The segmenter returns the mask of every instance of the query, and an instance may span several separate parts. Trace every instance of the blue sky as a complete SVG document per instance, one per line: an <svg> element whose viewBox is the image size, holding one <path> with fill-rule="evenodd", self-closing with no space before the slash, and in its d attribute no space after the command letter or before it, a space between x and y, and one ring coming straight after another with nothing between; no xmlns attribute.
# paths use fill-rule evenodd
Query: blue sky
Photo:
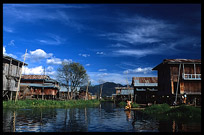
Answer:
<svg viewBox="0 0 204 135"><path fill-rule="evenodd" d="M3 53L23 61L23 57L26 49L28 50L26 61L29 65L22 72L26 74L43 74L44 66L46 70L46 74L53 78L56 78L56 70L63 61L72 62L80 62L85 68L90 78L92 84L98 84L100 80L124 84L131 83L132 77L157 76L157 72L151 69L166 59L182 58L187 59L201 59L201 5L199 4L119 4L3 4Z"/></svg>

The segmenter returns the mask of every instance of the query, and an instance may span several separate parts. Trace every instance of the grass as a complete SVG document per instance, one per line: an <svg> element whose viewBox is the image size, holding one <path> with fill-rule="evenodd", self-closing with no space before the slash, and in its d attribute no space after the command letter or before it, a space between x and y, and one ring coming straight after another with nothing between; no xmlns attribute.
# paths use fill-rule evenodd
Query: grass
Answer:
<svg viewBox="0 0 204 135"><path fill-rule="evenodd" d="M167 104L156 104L158 105L153 105L149 107L145 108L145 110L143 110L144 113L163 119L163 118L168 119L186 120L200 120L201 118L201 108L197 108L193 106L182 105L174 108L172 108Z"/></svg>
<svg viewBox="0 0 204 135"><path fill-rule="evenodd" d="M128 104L126 102L122 101L118 104L120 107L124 107ZM131 103L131 108L139 108L140 107L139 104L133 103Z"/></svg>
<svg viewBox="0 0 204 135"><path fill-rule="evenodd" d="M72 100L64 101L48 100L18 100L17 102L16 100L16 104L14 101L3 101L3 108L47 108L45 107L52 108L64 108L77 107L92 106L96 106L100 104L100 101L96 100Z"/></svg>

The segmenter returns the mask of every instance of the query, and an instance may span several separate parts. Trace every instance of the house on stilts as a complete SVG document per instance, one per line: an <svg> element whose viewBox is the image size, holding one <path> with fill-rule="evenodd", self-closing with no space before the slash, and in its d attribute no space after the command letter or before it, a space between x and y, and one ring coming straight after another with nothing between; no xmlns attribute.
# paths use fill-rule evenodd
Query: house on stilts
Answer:
<svg viewBox="0 0 204 135"><path fill-rule="evenodd" d="M170 103L181 103L182 101L182 96L185 95L187 96L187 103L191 104L193 103L200 104L201 102L201 60L199 59L164 59L162 63L161 63L152 69L158 71L158 94L157 92L158 98L158 102L163 103L165 102Z"/></svg>
<svg viewBox="0 0 204 135"><path fill-rule="evenodd" d="M49 99L54 99L59 98L59 91L60 89L59 82L51 78L47 75L23 75L21 80L20 87L20 97L24 98L22 99L32 98Z"/></svg>
<svg viewBox="0 0 204 135"><path fill-rule="evenodd" d="M158 78L156 77L133 77L132 80L132 85L134 89L134 97L133 101L137 103L141 104L156 103L156 97L158 90Z"/></svg>
<svg viewBox="0 0 204 135"><path fill-rule="evenodd" d="M20 61L9 56L3 55L3 90L2 95L3 93L3 99L6 100L10 100L15 99L16 94L18 86L18 82L20 78L21 70L22 70L23 62ZM26 66L29 64L24 63L24 66Z"/></svg>

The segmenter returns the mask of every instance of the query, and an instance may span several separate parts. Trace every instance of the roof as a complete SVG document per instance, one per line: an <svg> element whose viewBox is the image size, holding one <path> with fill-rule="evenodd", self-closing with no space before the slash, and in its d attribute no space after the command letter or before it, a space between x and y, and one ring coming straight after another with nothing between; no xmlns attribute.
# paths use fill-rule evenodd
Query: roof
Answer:
<svg viewBox="0 0 204 135"><path fill-rule="evenodd" d="M55 88L60 89L60 87L58 87L52 84L44 84L30 83L20 83L21 87L29 86L30 87L38 87L43 88L41 87L48 88Z"/></svg>
<svg viewBox="0 0 204 135"><path fill-rule="evenodd" d="M23 64L23 62L18 60L6 55L3 55L3 59L7 60L11 61L10 60L18 62L22 64ZM24 66L27 66L29 64L25 63L24 62Z"/></svg>
<svg viewBox="0 0 204 135"><path fill-rule="evenodd" d="M124 90L133 90L133 87L115 87L116 91L117 89L121 90L119 89Z"/></svg>
<svg viewBox="0 0 204 135"><path fill-rule="evenodd" d="M134 82L136 82L137 79L137 83L157 83L158 81L158 77L133 77L132 80Z"/></svg>
<svg viewBox="0 0 204 135"><path fill-rule="evenodd" d="M47 75L24 75L23 74L22 79L49 79L51 78Z"/></svg>
<svg viewBox="0 0 204 135"><path fill-rule="evenodd" d="M164 59L163 62L164 63L174 62L172 63L176 62L177 64L177 62L182 63L201 63L201 60L199 59Z"/></svg>
<svg viewBox="0 0 204 135"><path fill-rule="evenodd" d="M157 70L161 65L168 64L182 64L180 63L189 64L195 64L193 63L197 64L201 64L201 59L164 59L163 62L158 65L151 70Z"/></svg>

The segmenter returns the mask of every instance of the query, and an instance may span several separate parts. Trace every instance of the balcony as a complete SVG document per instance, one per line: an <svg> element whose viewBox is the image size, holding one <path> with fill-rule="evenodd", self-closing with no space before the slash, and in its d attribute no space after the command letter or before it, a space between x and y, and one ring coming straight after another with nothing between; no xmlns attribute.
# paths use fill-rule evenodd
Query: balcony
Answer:
<svg viewBox="0 0 204 135"><path fill-rule="evenodd" d="M201 80L201 74L182 74L182 78L185 80Z"/></svg>

